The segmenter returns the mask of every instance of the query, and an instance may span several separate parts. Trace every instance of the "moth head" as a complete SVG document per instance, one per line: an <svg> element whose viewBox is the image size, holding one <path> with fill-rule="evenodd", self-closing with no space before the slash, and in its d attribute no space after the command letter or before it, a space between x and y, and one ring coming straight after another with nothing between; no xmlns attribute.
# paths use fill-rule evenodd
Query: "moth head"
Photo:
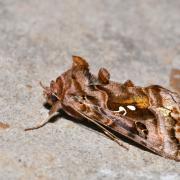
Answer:
<svg viewBox="0 0 180 180"><path fill-rule="evenodd" d="M45 98L47 103L52 106L57 100L58 102L59 97L58 99L58 86L56 82L55 81L51 81L50 86L51 87L47 87L45 86L40 82L41 87L44 89L43 94Z"/></svg>

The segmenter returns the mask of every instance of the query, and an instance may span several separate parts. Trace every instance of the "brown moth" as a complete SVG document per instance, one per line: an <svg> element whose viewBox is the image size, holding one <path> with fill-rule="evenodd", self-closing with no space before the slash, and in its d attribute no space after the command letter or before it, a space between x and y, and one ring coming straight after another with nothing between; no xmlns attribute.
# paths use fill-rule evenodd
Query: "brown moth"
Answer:
<svg viewBox="0 0 180 180"><path fill-rule="evenodd" d="M72 67L57 78L56 81L51 81L50 87L45 87L41 84L44 89L44 94L48 103L52 106L49 113L49 118L39 123L35 126L25 130L30 130L39 128L46 124L53 116L58 114L60 109L62 109L69 115L77 119L85 118L100 127L106 135L121 145L124 146L120 141L109 129L111 129L145 147L161 156L179 161L180 161L180 96L177 94L157 85L154 85L146 87L140 87L136 86L129 80L124 83L120 83L111 81L109 72L104 68L100 69L97 76L94 75L89 72L89 65L82 57L73 56L73 63Z"/></svg>

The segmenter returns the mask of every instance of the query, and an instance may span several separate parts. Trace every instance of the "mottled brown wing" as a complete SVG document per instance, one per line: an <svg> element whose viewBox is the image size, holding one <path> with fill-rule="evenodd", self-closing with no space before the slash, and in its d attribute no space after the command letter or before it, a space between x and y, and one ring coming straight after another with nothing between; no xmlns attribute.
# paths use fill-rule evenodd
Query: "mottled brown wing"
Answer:
<svg viewBox="0 0 180 180"><path fill-rule="evenodd" d="M122 135L136 142L141 145L162 156L168 158L173 159L177 161L180 161L179 150L179 145L177 141L174 137L169 134L166 134L168 130L164 130L161 134L161 128L159 124L160 121L166 122L167 121L166 117L158 115L159 112L150 112L152 111L142 112L147 114L147 116L144 114L145 119L142 119L142 117L137 117L136 119L131 117L128 117L128 112L126 116L125 116L97 106L95 106L84 101L83 100L83 104L87 106L82 109L83 108L76 108L80 106L72 107L75 111L76 111L83 117L87 119L92 119L92 121L95 121L102 125L108 127ZM174 128L174 126L171 127Z"/></svg>
<svg viewBox="0 0 180 180"><path fill-rule="evenodd" d="M57 78L55 82L51 83L50 88L45 88L45 92L47 101L51 100L52 106L51 113L58 111L60 107L71 116L77 118L82 118L82 117L110 128L155 152L159 155L179 161L180 159L179 147L180 119L180 97L175 93L156 85L143 88L136 86L129 80L122 84L114 81L110 81L110 73L105 68L101 68L97 76L94 75L89 72L89 64L82 58L77 56L73 56L73 63L72 68L67 71ZM55 100L52 99L55 95Z"/></svg>

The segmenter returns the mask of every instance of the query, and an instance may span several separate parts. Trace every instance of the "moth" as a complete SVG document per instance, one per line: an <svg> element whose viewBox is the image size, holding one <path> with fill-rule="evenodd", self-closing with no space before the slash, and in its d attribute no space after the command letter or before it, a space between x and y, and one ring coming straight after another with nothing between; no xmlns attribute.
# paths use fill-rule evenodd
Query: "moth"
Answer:
<svg viewBox="0 0 180 180"><path fill-rule="evenodd" d="M33 127L24 130L31 130L39 128L43 126L55 115L59 114L59 110L63 110L72 117L78 119L85 119L100 127L107 136L122 146L126 148L120 140L111 130L111 129L116 132L147 148L148 149L161 156L178 161L180 161L180 96L176 93L157 85L153 85L146 87L135 86L132 81L129 80L124 83L120 83L110 80L110 74L106 68L100 68L97 76L90 73L88 63L82 58L77 56L73 56L73 62L72 67L57 78L56 81L51 81L50 87L46 87L41 84L44 90L44 95L48 104L52 106L49 112L49 117Z"/></svg>

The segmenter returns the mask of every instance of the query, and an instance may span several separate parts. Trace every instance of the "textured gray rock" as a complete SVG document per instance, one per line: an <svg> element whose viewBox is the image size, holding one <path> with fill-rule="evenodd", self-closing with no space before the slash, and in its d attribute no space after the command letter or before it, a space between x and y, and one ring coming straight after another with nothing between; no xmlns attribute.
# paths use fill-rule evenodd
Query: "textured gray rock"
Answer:
<svg viewBox="0 0 180 180"><path fill-rule="evenodd" d="M46 118L48 110L43 107L42 89L38 84L40 80L47 84L54 79L71 65L71 55L78 55L86 58L91 65L92 72L96 73L101 66L106 67L111 73L112 79L122 82L128 79L133 80L137 85L159 84L169 88L169 76L171 68L180 66L180 0L171 1L155 0L144 1L140 0L115 0L111 1L105 0L88 1L72 0L61 1L55 0L29 0L25 1L21 0L0 0L0 7L0 115L0 122L8 123L11 127L7 129L0 129L0 179L43 179L82 180L89 179L93 180L126 179L145 179L150 180L154 179L169 180L180 179L180 164L163 158L128 144L130 150L128 152L104 136L88 127L60 117L56 122L48 124L41 129L25 133L23 129L32 125L42 119Z"/></svg>

